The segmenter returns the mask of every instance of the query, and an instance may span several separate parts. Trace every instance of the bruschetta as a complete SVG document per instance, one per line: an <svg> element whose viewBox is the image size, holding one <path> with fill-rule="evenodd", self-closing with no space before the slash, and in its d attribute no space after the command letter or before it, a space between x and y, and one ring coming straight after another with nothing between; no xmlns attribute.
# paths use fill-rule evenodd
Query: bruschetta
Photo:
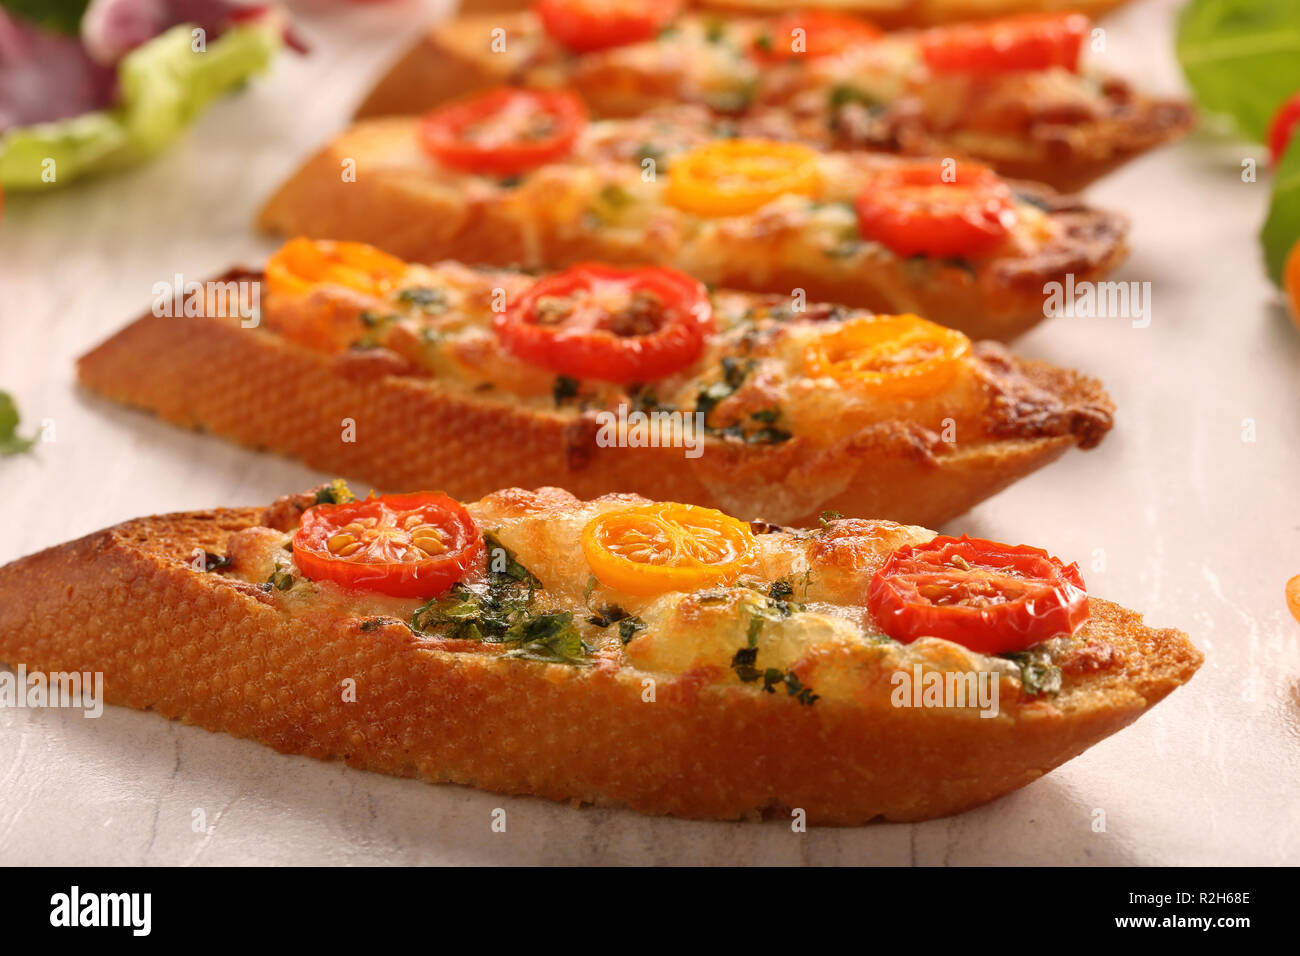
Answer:
<svg viewBox="0 0 1300 956"><path fill-rule="evenodd" d="M923 26L963 21L1006 17L1018 14L1069 11L1099 16L1122 5L1127 0L807 0L798 4L800 10L833 12L866 18L878 26L891 28ZM661 0L657 6L672 8L687 6L726 12L771 15L785 12L792 5L782 0L691 0L685 3ZM458 9L463 13L495 13L524 10L534 6L533 0L462 0ZM609 5L598 0L586 0L593 13L609 13Z"/></svg>
<svg viewBox="0 0 1300 956"><path fill-rule="evenodd" d="M1194 124L1194 109L1183 100L1145 96L1120 79L1080 69L1080 60L1088 45L1105 42L1082 14L1040 15L885 34L865 22L834 14L806 12L772 18L726 17L691 11L668 21L672 8L648 2L642 18L561 15L548 3L528 12L460 17L435 24L363 100L359 117L420 113L468 93L507 83L546 89L565 87L579 93L597 117L630 117L667 102L697 103L728 116L775 107L788 111L806 138L827 137L840 148L976 159L1009 176L1047 183L1063 191L1075 191L1132 158L1183 134Z"/></svg>
<svg viewBox="0 0 1300 956"><path fill-rule="evenodd" d="M1128 724L1192 676L1203 658L1182 632L1145 627L1139 614L1088 595L1078 568L1039 550L866 519L828 519L813 529L794 529L682 504L617 494L585 502L560 489L504 490L464 505L438 492L356 499L338 482L261 509L217 510L134 520L0 567L0 660L40 672L102 671L104 699L300 754L400 776L683 817L730 820L770 814L823 825L925 819L963 811L1025 785Z"/></svg>
<svg viewBox="0 0 1300 956"><path fill-rule="evenodd" d="M207 285L214 299L179 314L147 314L79 360L80 382L106 396L250 446L288 454L324 471L355 476L385 488L439 487L468 500L505 484L560 485L588 497L619 490L654 494L780 521L813 520L823 510L890 515L909 522L940 524L1075 446L1094 447L1112 426L1112 404L1097 382L1076 373L1026 359L911 315L887 315L707 289L673 270L584 265L539 278L518 272L477 270L455 263L414 267L365 246L304 240L291 241L267 263L265 276L239 272ZM260 312L247 319L216 308L215 294L242 283L260 288Z"/></svg>
<svg viewBox="0 0 1300 956"><path fill-rule="evenodd" d="M1006 181L976 162L819 150L796 140L785 115L774 111L722 124L701 107L671 107L634 119L587 122L573 94L502 88L434 111L425 117L363 121L324 148L281 187L260 213L261 228L282 235L367 242L404 259L428 263L450 258L473 263L557 268L589 260L671 266L717 286L832 302L884 312L913 312L977 337L1007 341L1045 318L1045 284L1097 281L1126 257L1127 220L1034 184Z"/></svg>

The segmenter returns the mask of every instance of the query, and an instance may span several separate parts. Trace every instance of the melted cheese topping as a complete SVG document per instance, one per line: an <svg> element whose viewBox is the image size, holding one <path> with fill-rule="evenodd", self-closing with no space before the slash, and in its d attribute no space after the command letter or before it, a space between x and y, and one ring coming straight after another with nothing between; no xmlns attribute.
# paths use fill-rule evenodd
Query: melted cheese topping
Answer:
<svg viewBox="0 0 1300 956"><path fill-rule="evenodd" d="M771 20L687 14L655 40L572 57L548 39L543 30L530 25L526 38L528 67L522 70L532 84L560 86L572 81L581 86L620 74L629 88L662 93L663 99L706 104L721 111L739 112L752 105L787 105L793 100L816 98L814 109L831 115L835 99L852 99L872 107L919 111L932 131L955 129L1001 131L1036 120L1080 123L1107 115L1116 109L1093 78L1061 69L985 74L935 75L923 64L915 31L898 31L835 55L814 58L794 57L787 62L758 64L749 53L759 35L778 43L788 40L770 35Z"/></svg>
<svg viewBox="0 0 1300 956"><path fill-rule="evenodd" d="M996 400L1007 388L1027 386L1010 371L994 369L977 351L955 359L953 374L927 393L909 396L812 375L805 355L808 346L864 312L812 304L796 312L787 298L718 291L712 295L716 331L707 338L701 357L682 371L636 390L598 381L579 382L577 395L556 399L556 374L515 357L503 347L491 324L498 310L532 280L516 272L480 272L453 262L431 267L413 265L401 285L385 301L367 300L336 287L322 287L307 300L265 300L261 332L281 335L309 347L337 354L341 361L364 361L376 351L398 355L409 364L407 373L428 376L436 387L457 391L477 401L528 407L540 413L571 418L600 409L696 411L706 390L710 393L706 426L716 434L761 442L767 425L821 448L847 440L876 425L902 422L934 432L954 429L963 444L986 440L1017 406ZM671 427L676 420L662 416L647 426L654 430ZM322 332L322 314L334 325Z"/></svg>
<svg viewBox="0 0 1300 956"><path fill-rule="evenodd" d="M867 608L867 589L874 573L895 548L929 541L935 534L923 528L859 519L839 519L816 531L775 529L756 535L757 554L750 570L731 587L637 598L596 582L579 541L585 525L599 513L646 501L636 496L618 495L585 502L552 487L534 492L513 489L499 492L466 506L480 527L492 533L541 583L530 609L537 613L569 611L588 651L582 663L667 678L691 675L710 683L741 685L762 693L762 681L743 682L734 664L737 651L755 649L753 667L792 674L821 698L853 700L867 693L890 693L888 674L894 670L995 671L1017 676L1018 666L1008 660L981 655L944 640L926 638L904 646L883 635ZM294 531L255 526L232 536L225 577L263 586L266 601L287 614L322 625L345 619L390 626L409 621L423 602L348 590L328 581L310 581L300 575L287 546ZM416 635L432 648L470 653L505 654L508 646L451 639L436 627ZM614 606L645 624L625 642L616 623L602 627L592 621ZM787 583L792 591L781 614L768 596L774 581ZM480 568L465 579L470 592L483 587L486 573ZM263 583L274 575L293 584L284 591ZM311 495L300 497L299 508L311 504Z"/></svg>

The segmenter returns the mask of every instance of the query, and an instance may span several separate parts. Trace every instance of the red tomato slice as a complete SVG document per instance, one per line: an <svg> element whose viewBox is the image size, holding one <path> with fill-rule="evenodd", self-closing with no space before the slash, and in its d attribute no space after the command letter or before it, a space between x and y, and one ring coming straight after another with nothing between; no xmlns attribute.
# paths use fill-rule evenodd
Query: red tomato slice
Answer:
<svg viewBox="0 0 1300 956"><path fill-rule="evenodd" d="M653 267L623 269L595 264L581 264L534 282L506 311L495 317L494 326L504 348L519 358L570 377L622 383L655 381L690 365L701 355L705 337L713 327L711 302L702 283L672 269Z"/></svg>
<svg viewBox="0 0 1300 956"><path fill-rule="evenodd" d="M956 164L954 181L945 181L937 160L901 164L874 176L855 201L862 237L878 241L900 256L926 255L936 257L978 257L989 253L1002 243L1016 219L1010 188L987 167L965 162Z"/></svg>
<svg viewBox="0 0 1300 956"><path fill-rule="evenodd" d="M1284 102L1275 115L1270 126L1268 141L1273 163L1275 167L1281 160L1293 138L1297 126L1300 122L1300 92L1298 92Z"/></svg>
<svg viewBox="0 0 1300 956"><path fill-rule="evenodd" d="M373 498L342 504L320 504L307 510L293 540L293 558L300 571L311 580L330 580L342 586L399 597L433 598L447 592L481 557L486 547L474 520L460 503L441 493L422 492Z"/></svg>
<svg viewBox="0 0 1300 956"><path fill-rule="evenodd" d="M781 16L756 38L752 52L756 59L769 63L792 61L805 57L813 59L837 55L855 47L878 40L882 35L880 30L868 22L851 17L826 12L809 11ZM801 48L796 50L795 45L798 40Z"/></svg>
<svg viewBox="0 0 1300 956"><path fill-rule="evenodd" d="M922 57L932 71L945 73L963 72L990 73L1051 69L1057 67L1077 72L1083 41L1091 26L1087 16L1077 13L1059 14L1028 14L980 23L959 24L934 28L922 33L920 43Z"/></svg>
<svg viewBox="0 0 1300 956"><path fill-rule="evenodd" d="M576 94L566 91L537 91L512 88L499 88L436 109L421 118L419 129L421 144L439 162L459 170L487 175L511 176L520 174L569 154L586 123L586 108Z"/></svg>
<svg viewBox="0 0 1300 956"><path fill-rule="evenodd" d="M1076 563L1067 567L1043 550L1025 546L1013 546L982 539L938 536L926 545L902 547L893 553L871 580L867 604L884 632L906 644L924 636L943 638L984 654L1022 650L1054 636L1072 633L1089 617L1087 592Z"/></svg>
<svg viewBox="0 0 1300 956"><path fill-rule="evenodd" d="M554 0L539 0L533 6L547 33L561 45L575 52L588 52L650 40L681 11L681 3L672 0Z"/></svg>

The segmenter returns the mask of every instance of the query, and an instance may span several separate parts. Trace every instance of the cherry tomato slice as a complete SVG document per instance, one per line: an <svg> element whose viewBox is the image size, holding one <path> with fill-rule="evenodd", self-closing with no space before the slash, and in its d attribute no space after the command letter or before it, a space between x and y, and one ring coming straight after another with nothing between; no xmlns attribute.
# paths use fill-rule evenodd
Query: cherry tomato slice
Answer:
<svg viewBox="0 0 1300 956"><path fill-rule="evenodd" d="M440 163L458 170L485 175L514 176L569 155L586 123L586 110L581 100L570 91L538 91L513 88L499 88L435 109L420 120L419 135L422 147Z"/></svg>
<svg viewBox="0 0 1300 956"><path fill-rule="evenodd" d="M762 63L777 63L798 60L804 57L815 59L838 55L856 47L877 41L881 36L881 31L870 23L853 17L826 12L808 11L781 16L756 37L752 53Z"/></svg>
<svg viewBox="0 0 1300 956"><path fill-rule="evenodd" d="M345 287L368 297L381 298L391 291L409 268L404 261L363 243L316 240L299 237L288 241L269 258L264 268L267 291L274 296L293 296L306 294L321 285L336 285Z"/></svg>
<svg viewBox="0 0 1300 956"><path fill-rule="evenodd" d="M1300 330L1300 239L1292 247L1284 263L1283 278L1283 285L1288 295L1290 303L1292 320Z"/></svg>
<svg viewBox="0 0 1300 956"><path fill-rule="evenodd" d="M669 170L666 197L669 203L688 212L704 216L729 216L750 213L785 194L813 196L820 186L818 155L813 149L799 144L756 139L735 139L711 143L691 150L674 159Z"/></svg>
<svg viewBox="0 0 1300 956"><path fill-rule="evenodd" d="M1297 126L1300 122L1300 92L1298 92L1284 102L1275 115L1270 126L1268 140L1272 161L1275 166L1280 162L1292 140Z"/></svg>
<svg viewBox="0 0 1300 956"><path fill-rule="evenodd" d="M751 564L756 545L750 525L716 510L684 504L660 503L608 511L589 521L582 534L582 548L593 573L601 583L616 590L638 596L650 596L672 591L691 591L732 581Z"/></svg>
<svg viewBox="0 0 1300 956"><path fill-rule="evenodd" d="M991 73L1042 70L1058 67L1077 72L1083 41L1091 26L1087 16L1077 13L1058 14L1028 14L979 23L957 24L930 29L921 34L920 45L922 57L931 70L942 73Z"/></svg>
<svg viewBox="0 0 1300 956"><path fill-rule="evenodd" d="M595 264L581 264L538 280L494 319L494 327L504 348L520 359L577 379L595 379L617 383L652 382L692 365L703 350L705 337L713 328L712 307L706 291L698 281L672 269L653 267L623 269Z"/></svg>
<svg viewBox="0 0 1300 956"><path fill-rule="evenodd" d="M955 376L963 359L971 353L971 343L967 336L912 315L878 315L852 319L835 328L823 330L805 349L805 363L810 377L830 377L849 387L869 388L879 394L901 397L913 397L938 392Z"/></svg>
<svg viewBox="0 0 1300 956"><path fill-rule="evenodd" d="M300 571L311 580L330 580L345 587L400 597L432 598L447 592L468 570L480 561L485 549L481 533L470 515L460 503L441 493L424 492L377 497L344 504L320 504L307 510L293 539L293 558Z"/></svg>
<svg viewBox="0 0 1300 956"><path fill-rule="evenodd" d="M935 257L976 258L993 252L1005 239L1017 219L1010 188L986 166L965 162L955 164L951 181L945 180L945 168L935 161L918 161L899 164L874 176L858 196L855 204L862 237L880 242L900 256L925 255Z"/></svg>
<svg viewBox="0 0 1300 956"><path fill-rule="evenodd" d="M903 547L892 553L872 579L868 593L868 607L884 632L905 644L925 636L940 637L981 653L992 654L1022 650L1054 636L1073 633L1089 616L1087 592L1077 564L1066 566L1043 550L1025 546L1012 546L978 538L938 536L925 545Z"/></svg>
<svg viewBox="0 0 1300 956"><path fill-rule="evenodd" d="M561 0L538 0L533 6L547 33L561 45L574 52L588 52L647 41L655 37L664 26L677 17L682 4L673 0Z"/></svg>

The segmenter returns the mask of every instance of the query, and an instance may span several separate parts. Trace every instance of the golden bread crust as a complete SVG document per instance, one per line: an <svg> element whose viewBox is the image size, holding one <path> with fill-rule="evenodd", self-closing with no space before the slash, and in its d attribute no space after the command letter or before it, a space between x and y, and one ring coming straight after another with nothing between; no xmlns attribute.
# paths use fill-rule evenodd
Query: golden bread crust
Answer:
<svg viewBox="0 0 1300 956"><path fill-rule="evenodd" d="M1193 674L1203 658L1181 632L1146 628L1135 613L1096 598L1080 636L1107 649L1107 660L1096 664L1082 652L1061 694L1053 700L1004 694L998 717L984 720L971 709L908 709L882 705L880 695L807 705L745 685L712 683L688 673L660 682L650 703L640 674L601 666L579 668L437 649L397 622L363 631L357 618L298 618L281 613L259 589L190 567L195 548L222 554L232 533L260 524L260 510L234 509L162 516L132 521L0 567L0 660L34 670L102 671L107 702L146 709L198 726L259 741L280 751L343 761L361 769L575 802L622 805L647 813L730 820L801 808L813 824L857 825L873 819L918 820L959 812L1029 783L1132 721ZM356 701L344 701L343 684L356 681ZM855 667L852 651L849 656L820 666Z"/></svg>

